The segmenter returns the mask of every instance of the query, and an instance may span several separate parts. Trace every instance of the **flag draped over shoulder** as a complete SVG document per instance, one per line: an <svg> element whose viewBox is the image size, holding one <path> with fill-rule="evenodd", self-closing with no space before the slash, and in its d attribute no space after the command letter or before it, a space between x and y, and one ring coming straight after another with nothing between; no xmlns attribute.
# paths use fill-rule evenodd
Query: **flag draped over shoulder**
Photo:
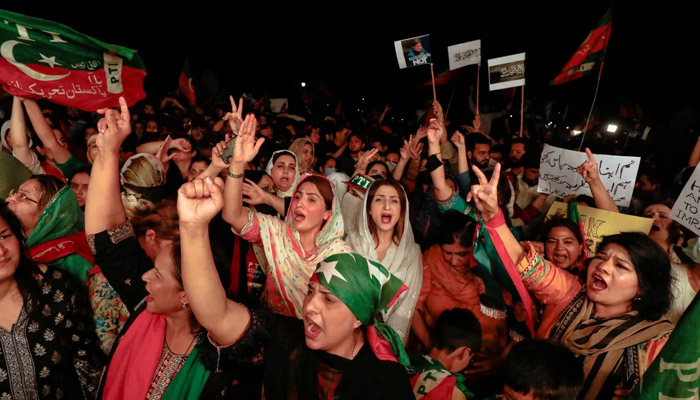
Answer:
<svg viewBox="0 0 700 400"><path fill-rule="evenodd" d="M186 58L183 65L182 70L179 77L179 89L184 96L188 99L190 105L195 105L195 90L192 81L192 75L188 59Z"/></svg>
<svg viewBox="0 0 700 400"><path fill-rule="evenodd" d="M636 386L628 399L632 400L683 399L697 399L700 386L700 336L698 332L700 328L700 297L696 296L686 311L662 350L642 377L640 382Z"/></svg>
<svg viewBox="0 0 700 400"><path fill-rule="evenodd" d="M105 43L80 33L65 25L0 9L0 83L8 93L33 99L44 98L53 102L89 111L118 105L118 97L123 96L130 106L145 97L143 83L146 73L142 60L135 50Z"/></svg>
<svg viewBox="0 0 700 400"><path fill-rule="evenodd" d="M589 73L594 70L595 66L602 62L603 56L609 40L611 31L611 14L612 10L610 7L593 30L589 34L573 56L566 64L558 76L553 80L552 84L556 85L570 81L581 77Z"/></svg>

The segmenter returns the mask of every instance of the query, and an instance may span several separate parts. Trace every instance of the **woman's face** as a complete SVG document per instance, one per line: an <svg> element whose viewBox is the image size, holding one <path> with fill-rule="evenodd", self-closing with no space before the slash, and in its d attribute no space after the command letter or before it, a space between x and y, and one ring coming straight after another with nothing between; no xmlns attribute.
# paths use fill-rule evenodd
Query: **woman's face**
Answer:
<svg viewBox="0 0 700 400"><path fill-rule="evenodd" d="M283 192L289 190L293 184L296 172L296 163L295 158L289 155L280 155L274 163L270 174L278 190Z"/></svg>
<svg viewBox="0 0 700 400"><path fill-rule="evenodd" d="M307 143L304 144L302 151L302 160L303 164L306 168L310 168L313 162L313 149L312 145L307 142Z"/></svg>
<svg viewBox="0 0 700 400"><path fill-rule="evenodd" d="M361 334L357 329L361 326L360 322L343 302L328 289L319 283L313 281L309 283L308 291L303 304L303 315L306 345L312 350L322 350L335 355L347 358L351 358L357 334Z"/></svg>
<svg viewBox="0 0 700 400"><path fill-rule="evenodd" d="M20 246L18 238L14 234L5 220L0 217L0 282L3 282L9 279L13 279L14 274L20 262Z"/></svg>
<svg viewBox="0 0 700 400"><path fill-rule="evenodd" d="M448 264L457 269L465 269L468 265L469 257L471 253L471 248L462 246L457 240L451 244L444 244L440 245L443 253L444 261Z"/></svg>
<svg viewBox="0 0 700 400"><path fill-rule="evenodd" d="M557 267L567 270L576 263L580 256L583 248L574 235L568 228L559 226L550 230L545 245L545 258L555 263Z"/></svg>
<svg viewBox="0 0 700 400"><path fill-rule="evenodd" d="M378 175L385 179L387 178L389 172L384 164L379 163L375 163L372 167L368 172L368 176L373 176Z"/></svg>
<svg viewBox="0 0 700 400"><path fill-rule="evenodd" d="M331 214L331 210L326 210L325 201L315 184L309 183L302 183L297 190L291 203L289 211L288 218L292 218L293 227L301 233L319 231L326 220L330 218Z"/></svg>
<svg viewBox="0 0 700 400"><path fill-rule="evenodd" d="M88 187L89 186L90 176L85 172L78 172L72 177L70 182L70 186L73 191L80 206L83 207L85 206Z"/></svg>
<svg viewBox="0 0 700 400"><path fill-rule="evenodd" d="M311 130L309 137L309 138L313 144L318 145L320 142L320 128L315 128Z"/></svg>
<svg viewBox="0 0 700 400"><path fill-rule="evenodd" d="M399 194L394 187L387 185L383 185L375 192L374 196L371 200L370 209L370 216L376 225L378 230L386 232L389 231L393 232L394 228L398 222L401 215L401 204Z"/></svg>
<svg viewBox="0 0 700 400"><path fill-rule="evenodd" d="M661 204L654 204L647 207L644 212L643 216L649 218L653 218L653 224L650 232L648 236L657 242L664 243L668 241L669 237L669 227L673 221L670 217L671 209L665 205Z"/></svg>
<svg viewBox="0 0 700 400"><path fill-rule="evenodd" d="M203 161L196 161L198 162L193 162L189 170L187 180L189 182L191 182L207 168L207 163Z"/></svg>
<svg viewBox="0 0 700 400"><path fill-rule="evenodd" d="M147 305L147 311L151 313L166 314L182 311L185 300L184 291L180 284L175 277L176 266L173 257L173 244L162 245L160 251L155 260L153 268L142 275L142 280L146 283L145 287L148 294L146 299Z"/></svg>
<svg viewBox="0 0 700 400"><path fill-rule="evenodd" d="M620 315L630 310L633 298L639 294L639 285L637 273L628 252L621 246L617 244L610 244L596 254L590 263L587 272L587 292L588 298L596 303L596 314L605 317L610 317Z"/></svg>
<svg viewBox="0 0 700 400"><path fill-rule="evenodd" d="M14 194L6 198L9 208L20 220L24 229L24 233L27 238L36 227L43 208L39 206L40 196L42 192L39 182L34 179L30 179L22 184Z"/></svg>
<svg viewBox="0 0 700 400"><path fill-rule="evenodd" d="M276 192L276 188L273 181L271 177L267 175L263 175L259 182L257 184L262 190L268 193L275 194Z"/></svg>

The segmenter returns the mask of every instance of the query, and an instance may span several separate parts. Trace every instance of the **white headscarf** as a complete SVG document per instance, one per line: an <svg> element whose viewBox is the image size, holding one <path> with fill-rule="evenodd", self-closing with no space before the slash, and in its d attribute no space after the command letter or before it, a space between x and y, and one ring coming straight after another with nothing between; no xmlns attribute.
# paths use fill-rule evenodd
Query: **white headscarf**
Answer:
<svg viewBox="0 0 700 400"><path fill-rule="evenodd" d="M273 153L268 162L266 169L266 173L271 176L271 172L278 153L283 153L292 156L295 160L295 174L293 183L287 191L277 191L277 196L282 197L291 197L300 179L300 170L298 161L296 155L292 151L288 150L278 150Z"/></svg>
<svg viewBox="0 0 700 400"><path fill-rule="evenodd" d="M367 206L369 189L365 195L362 208L357 226L348 233L346 241L355 252L373 261L380 263L390 272L402 280L409 289L401 294L395 305L387 312L382 312L385 322L389 325L400 335L404 344L408 338L414 310L421 289L423 268L420 248L415 242L409 218L408 200L405 192L402 188L399 195L404 197L406 206L403 234L398 246L394 243L388 248L383 260L379 260L376 250L376 244L369 228L368 221L370 217L367 212Z"/></svg>

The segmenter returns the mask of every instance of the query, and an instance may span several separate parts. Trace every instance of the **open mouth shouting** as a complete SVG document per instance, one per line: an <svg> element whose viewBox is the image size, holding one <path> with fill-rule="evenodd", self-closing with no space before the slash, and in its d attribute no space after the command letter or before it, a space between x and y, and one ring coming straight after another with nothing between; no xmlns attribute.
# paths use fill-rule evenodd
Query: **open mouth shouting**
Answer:
<svg viewBox="0 0 700 400"><path fill-rule="evenodd" d="M591 276L591 281L589 284L589 288L594 291L597 292L607 289L608 285L604 278L602 278L599 274L595 273Z"/></svg>
<svg viewBox="0 0 700 400"><path fill-rule="evenodd" d="M304 319L305 335L306 337L310 339L314 339L316 338L322 333L323 329L309 318L308 317Z"/></svg>

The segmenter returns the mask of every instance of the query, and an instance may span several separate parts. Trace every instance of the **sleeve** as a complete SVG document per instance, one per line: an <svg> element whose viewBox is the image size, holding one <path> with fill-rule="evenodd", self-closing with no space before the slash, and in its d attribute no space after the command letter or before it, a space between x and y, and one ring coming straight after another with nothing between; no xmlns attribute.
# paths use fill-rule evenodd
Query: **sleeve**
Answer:
<svg viewBox="0 0 700 400"><path fill-rule="evenodd" d="M522 259L516 264L516 268L526 288L535 294L540 301L546 304L554 304L561 301L568 301L567 295L573 286L578 284L577 278L573 275L555 266L538 253L530 242L522 242L525 249L525 253Z"/></svg>
<svg viewBox="0 0 700 400"><path fill-rule="evenodd" d="M66 178L71 179L74 174L80 169L87 165L75 156L71 151L70 156L68 160L64 163L60 163L56 162L55 164L61 171Z"/></svg>
<svg viewBox="0 0 700 400"><path fill-rule="evenodd" d="M146 296L145 284L141 278L144 273L153 268L153 263L142 248L134 234L133 228L129 221L94 235L85 235L95 256L95 264L99 266L102 272L128 308L132 312Z"/></svg>
<svg viewBox="0 0 700 400"><path fill-rule="evenodd" d="M86 399L96 399L101 378L103 374L106 361L95 332L94 322L90 311L91 309L87 295L67 277L57 280L57 287L62 287L64 295L67 299L65 306L66 315L63 322L67 338L66 343L69 344L72 363ZM61 291L56 290L54 297Z"/></svg>
<svg viewBox="0 0 700 400"><path fill-rule="evenodd" d="M269 327L272 323L270 314L262 309L249 309L250 315L250 320L248 325L238 340L228 346L222 346L217 343L207 334L209 344L202 347L202 358L206 367L211 370L226 370L226 366L241 365L261 365L263 361L263 349L269 335Z"/></svg>
<svg viewBox="0 0 700 400"><path fill-rule="evenodd" d="M471 179L469 171L464 171L466 172L460 173L455 175L455 179L456 179L459 186L459 190L464 194L468 193L470 191L471 183Z"/></svg>
<svg viewBox="0 0 700 400"><path fill-rule="evenodd" d="M232 227L232 231L243 239L253 244L261 246L262 242L260 231L260 226L258 217L256 212L249 211L248 216L249 219L247 224L238 232Z"/></svg>
<svg viewBox="0 0 700 400"><path fill-rule="evenodd" d="M455 210L463 213L467 208L467 203L462 197L457 194L453 192L451 197L443 201L443 200L436 199L436 202L441 213L443 213L449 210Z"/></svg>
<svg viewBox="0 0 700 400"><path fill-rule="evenodd" d="M415 308L419 310L423 310L425 301L432 287L432 272L430 266L427 264L425 259L423 259L423 266L421 287L420 291Z"/></svg>
<svg viewBox="0 0 700 400"><path fill-rule="evenodd" d="M32 172L32 174L40 175L41 174L45 174L44 170L41 166L37 156L35 152L34 151L30 151L32 158L32 162L31 160L30 164L23 165ZM12 155L16 157L13 151Z"/></svg>

